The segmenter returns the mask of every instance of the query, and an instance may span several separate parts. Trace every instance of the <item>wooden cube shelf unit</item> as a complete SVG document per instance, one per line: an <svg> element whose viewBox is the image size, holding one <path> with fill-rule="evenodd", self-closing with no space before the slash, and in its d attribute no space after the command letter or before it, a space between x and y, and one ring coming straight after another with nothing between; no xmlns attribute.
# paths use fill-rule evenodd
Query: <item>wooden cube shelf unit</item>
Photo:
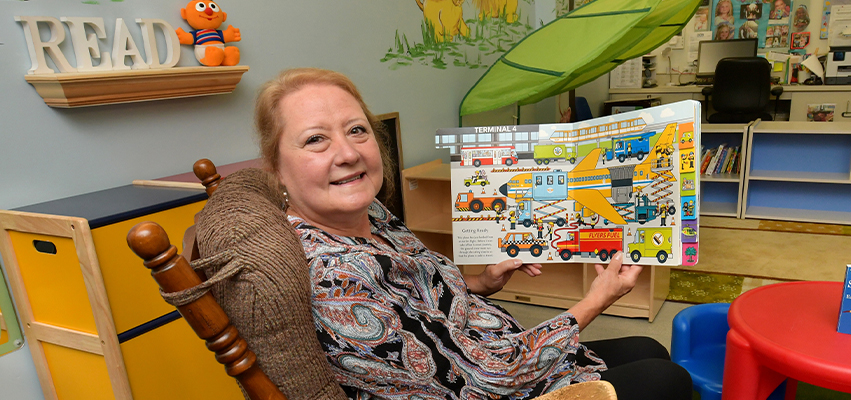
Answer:
<svg viewBox="0 0 851 400"><path fill-rule="evenodd" d="M428 248L453 258L451 210L453 198L450 188L450 166L438 160L402 170L402 190L406 224ZM544 275L533 279L524 274L515 274L502 291L490 296L494 299L567 309L583 298L596 274L593 264L563 263L547 263L544 268ZM604 313L611 315L648 318L652 323L668 294L670 270L667 266L647 266L642 272L633 291L619 300ZM460 266L464 273L475 274L482 271L485 266L477 265Z"/></svg>

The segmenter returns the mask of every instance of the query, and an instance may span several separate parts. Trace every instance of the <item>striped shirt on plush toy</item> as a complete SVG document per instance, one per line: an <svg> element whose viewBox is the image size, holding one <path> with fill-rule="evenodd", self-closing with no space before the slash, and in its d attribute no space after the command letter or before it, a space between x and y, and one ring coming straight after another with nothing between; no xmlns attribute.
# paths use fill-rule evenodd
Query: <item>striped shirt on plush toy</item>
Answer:
<svg viewBox="0 0 851 400"><path fill-rule="evenodd" d="M225 42L223 34L221 30L206 29L197 30L191 31L194 37L195 42L192 44L199 45L203 45L210 42L218 42L223 43Z"/></svg>

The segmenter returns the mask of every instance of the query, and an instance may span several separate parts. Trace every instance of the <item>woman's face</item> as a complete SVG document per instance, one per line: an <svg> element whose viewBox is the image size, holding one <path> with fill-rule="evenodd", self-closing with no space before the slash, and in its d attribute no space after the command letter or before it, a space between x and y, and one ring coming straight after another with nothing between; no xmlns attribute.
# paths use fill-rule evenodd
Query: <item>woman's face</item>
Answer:
<svg viewBox="0 0 851 400"><path fill-rule="evenodd" d="M278 110L283 118L284 127L279 140L279 154L278 175L280 180L287 188L289 207L288 212L303 218L310 223L333 232L338 225L360 218L366 219L366 211L380 189L383 181L382 161L378 145L368 120L356 99L341 88L327 84L312 84L283 97Z"/></svg>

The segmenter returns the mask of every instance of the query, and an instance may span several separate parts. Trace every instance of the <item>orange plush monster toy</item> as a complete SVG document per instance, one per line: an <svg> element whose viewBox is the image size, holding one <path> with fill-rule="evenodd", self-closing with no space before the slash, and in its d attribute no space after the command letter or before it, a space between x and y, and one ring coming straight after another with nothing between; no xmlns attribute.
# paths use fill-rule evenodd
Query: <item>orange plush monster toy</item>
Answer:
<svg viewBox="0 0 851 400"><path fill-rule="evenodd" d="M181 44L194 45L196 58L203 66L229 66L238 65L240 58L239 48L231 46L226 47L224 43L241 41L240 29L230 26L224 31L216 29L226 21L227 16L214 1L200 1L196 0L189 2L185 8L181 9L181 16L194 30L187 33L181 28L177 28L176 32Z"/></svg>

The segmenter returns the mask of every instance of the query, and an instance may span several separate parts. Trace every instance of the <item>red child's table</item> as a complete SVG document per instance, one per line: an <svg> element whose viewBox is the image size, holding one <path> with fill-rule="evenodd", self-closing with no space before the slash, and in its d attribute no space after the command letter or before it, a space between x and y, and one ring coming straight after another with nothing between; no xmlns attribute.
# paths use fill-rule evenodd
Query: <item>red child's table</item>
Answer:
<svg viewBox="0 0 851 400"><path fill-rule="evenodd" d="M770 285L753 289L741 295L732 303L728 316L730 328L727 338L722 395L723 400L765 399L783 380L788 378L786 398L793 400L798 380L828 389L851 393L851 335L836 332L842 289L842 282L791 282Z"/></svg>

